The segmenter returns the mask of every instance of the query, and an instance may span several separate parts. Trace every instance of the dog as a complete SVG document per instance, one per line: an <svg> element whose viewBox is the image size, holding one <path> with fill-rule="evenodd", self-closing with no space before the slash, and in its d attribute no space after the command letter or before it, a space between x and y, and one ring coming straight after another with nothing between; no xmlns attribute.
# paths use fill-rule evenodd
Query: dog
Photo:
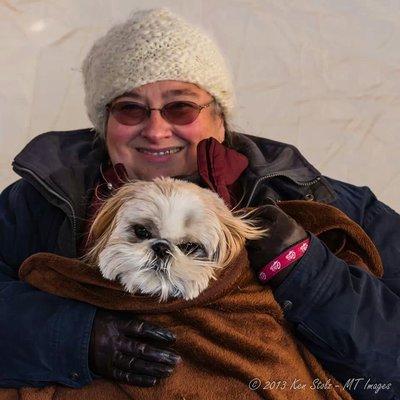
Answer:
<svg viewBox="0 0 400 400"><path fill-rule="evenodd" d="M238 256L245 244L246 240L254 240L266 235L267 230L259 227L251 219L251 212L231 212L220 197L216 193L192 183L171 178L157 178L152 181L133 181L122 186L112 197L105 201L95 218L88 236L93 244L85 259L88 264L98 266L104 278L120 282L128 293L157 296L160 302L173 298L194 299L209 286L210 280L217 279L219 272Z"/></svg>

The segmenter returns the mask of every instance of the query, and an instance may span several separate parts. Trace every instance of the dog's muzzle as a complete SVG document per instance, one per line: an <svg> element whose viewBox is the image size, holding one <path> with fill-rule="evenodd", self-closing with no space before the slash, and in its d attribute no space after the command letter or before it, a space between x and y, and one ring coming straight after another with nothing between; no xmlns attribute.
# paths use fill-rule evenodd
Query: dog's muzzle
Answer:
<svg viewBox="0 0 400 400"><path fill-rule="evenodd" d="M161 259L164 259L170 256L171 252L171 248L169 242L166 240L162 239L155 242L151 245L151 247L157 257Z"/></svg>

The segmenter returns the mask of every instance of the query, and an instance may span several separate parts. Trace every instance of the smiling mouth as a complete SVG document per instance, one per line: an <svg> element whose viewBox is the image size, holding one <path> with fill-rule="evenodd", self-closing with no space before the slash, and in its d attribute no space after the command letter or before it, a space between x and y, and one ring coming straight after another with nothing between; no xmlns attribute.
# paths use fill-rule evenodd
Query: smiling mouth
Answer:
<svg viewBox="0 0 400 400"><path fill-rule="evenodd" d="M137 151L141 153L153 155L158 156L162 156L166 155L175 154L181 151L184 147L173 147L169 148L156 150L145 148L136 148Z"/></svg>

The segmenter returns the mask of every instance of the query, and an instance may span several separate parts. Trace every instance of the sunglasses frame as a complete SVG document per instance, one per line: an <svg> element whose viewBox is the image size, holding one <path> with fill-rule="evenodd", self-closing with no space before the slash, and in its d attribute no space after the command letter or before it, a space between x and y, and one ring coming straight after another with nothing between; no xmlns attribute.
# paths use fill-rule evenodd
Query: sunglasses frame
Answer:
<svg viewBox="0 0 400 400"><path fill-rule="evenodd" d="M128 101L123 101L117 102L113 104L108 104L106 107L107 111L112 114L117 121L123 125L130 126L134 126L138 125L143 122L146 118L150 118L151 112L154 111L159 111L163 119L169 123L176 125L187 125L193 122L197 119L200 114L202 110L208 107L216 101L213 98L210 102L204 105L199 105L193 102L189 101L183 101L178 100L167 103L163 107L159 108L153 108L143 105L139 103ZM165 116L165 108L175 103L182 103L187 104L197 110L197 114L195 118L189 122L183 124L179 124L171 121ZM135 124L126 124L119 121L117 117L113 112L116 105L123 103L129 103L137 105L143 108L144 111L146 111L142 120Z"/></svg>

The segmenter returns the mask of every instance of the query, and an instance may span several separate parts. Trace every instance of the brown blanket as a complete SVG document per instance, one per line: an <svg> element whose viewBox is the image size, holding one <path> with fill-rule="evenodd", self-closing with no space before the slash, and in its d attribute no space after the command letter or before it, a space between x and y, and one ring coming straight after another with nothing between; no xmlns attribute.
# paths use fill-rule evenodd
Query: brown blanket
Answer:
<svg viewBox="0 0 400 400"><path fill-rule="evenodd" d="M20 278L41 289L57 295L87 302L105 308L119 310L129 310L147 320L164 325L176 333L178 340L173 347L184 359L171 376L153 388L138 388L101 379L81 389L53 386L43 389L26 388L21 390L7 389L0 391L0 400L19 399L29 400L40 399L78 400L135 399L205 399L209 400L230 399L352 399L340 384L322 368L318 362L294 336L269 288L257 284L248 266L247 253L243 251L236 261L224 270L219 279L198 297L190 301L176 300L160 304L157 300L144 296L133 296L124 292L119 284L102 279L98 271L83 264L79 261L45 253L34 255L24 262L20 270ZM328 205L298 201L279 203L282 208L308 230L319 236L336 255L348 262L369 270L380 277L383 269L378 252L363 230L338 210ZM260 384L257 388L255 378L259 379ZM316 389L317 384L321 384L324 388ZM250 381L256 386L249 389Z"/></svg>

